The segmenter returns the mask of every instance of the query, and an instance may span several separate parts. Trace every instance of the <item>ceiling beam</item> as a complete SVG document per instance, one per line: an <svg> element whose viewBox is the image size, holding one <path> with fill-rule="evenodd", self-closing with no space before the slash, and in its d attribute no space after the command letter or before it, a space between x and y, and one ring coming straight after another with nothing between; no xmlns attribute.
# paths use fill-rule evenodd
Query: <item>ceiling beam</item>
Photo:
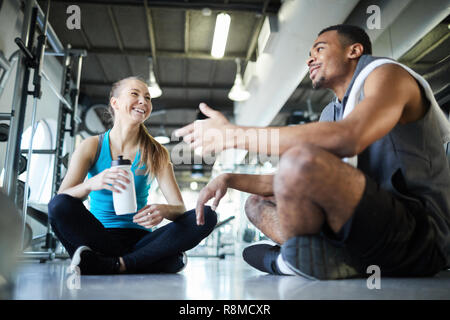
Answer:
<svg viewBox="0 0 450 320"><path fill-rule="evenodd" d="M186 10L185 15L185 20L184 39L184 53L187 54L188 54L189 50L189 44L190 40L189 36L190 22L190 15L189 10Z"/></svg>
<svg viewBox="0 0 450 320"><path fill-rule="evenodd" d="M164 50L158 50L155 52L155 56L167 58L174 58L178 59L182 58L191 59L213 60L215 61L228 60L232 60L234 61L237 57L243 60L246 59L246 53L235 53L229 54L223 57L224 58L217 59L211 56L210 52L197 51L193 52L178 51ZM90 47L86 48L74 48L74 50L86 50L90 54L104 54L119 55L142 56L146 56L150 57L154 54L146 49L126 49L120 50L120 48L108 47Z"/></svg>
<svg viewBox="0 0 450 320"><path fill-rule="evenodd" d="M412 64L416 64L418 62L427 55L438 47L447 40L450 36L450 32L447 32L441 37L437 40L431 45L427 47L424 51L412 60Z"/></svg>
<svg viewBox="0 0 450 320"><path fill-rule="evenodd" d="M235 11L242 12L246 12L263 13L264 3L252 1L253 2L245 2L245 1L229 3L227 4L218 2L218 3L192 0L188 2L179 0L177 1L172 0L156 1L153 0L147 4L151 8L156 8L181 10L202 10L207 7L213 11L224 11L231 12ZM120 1L100 0L77 0L76 4L89 4L123 6L141 6L148 0L124 0ZM268 14L277 14L280 7L281 3L277 1L270 1L265 11ZM53 0L52 3L62 3L73 4L75 1L65 0Z"/></svg>
<svg viewBox="0 0 450 320"><path fill-rule="evenodd" d="M187 89L214 90L222 90L227 91L231 89L232 84L229 85L231 86L220 86L198 85L189 85L177 84L159 83L160 87L168 89ZM82 80L81 82L81 86L104 86L111 87L113 83L113 82L100 81L90 80Z"/></svg>
<svg viewBox="0 0 450 320"><path fill-rule="evenodd" d="M92 48L92 44L91 44L83 27L84 26L81 26L80 31L83 41L86 47L86 52L87 52ZM108 79L106 72L106 71L98 56L96 57L95 58L97 63L103 75L104 79Z"/></svg>
<svg viewBox="0 0 450 320"><path fill-rule="evenodd" d="M148 0L144 0L144 5L145 11L148 30L150 49L151 47L152 64L153 70L157 81L159 82L158 75L159 75L158 68L157 60L156 45L155 35L153 21L150 8L148 6Z"/></svg>
<svg viewBox="0 0 450 320"><path fill-rule="evenodd" d="M123 41L121 36L119 30L118 24L112 8L113 7L109 5L107 8L110 21L112 25L115 37L120 50L121 51L125 50L124 49ZM131 64L128 56L126 56L126 60L128 69L130 74L133 74L133 72Z"/></svg>
<svg viewBox="0 0 450 320"><path fill-rule="evenodd" d="M250 60L255 50L258 38L265 19L266 17L266 11L268 6L270 2L270 0L265 0L263 5L262 14L263 15L259 16L257 21L255 24L255 26L250 44L248 48L246 56L245 61L246 62Z"/></svg>
<svg viewBox="0 0 450 320"><path fill-rule="evenodd" d="M118 25L116 19L114 15L113 10L111 5L108 5L107 8L109 18L112 25L115 37L120 51L123 51L124 49L123 42L120 35Z"/></svg>
<svg viewBox="0 0 450 320"><path fill-rule="evenodd" d="M184 39L184 53L188 55L189 49L189 44L190 40L189 36L190 22L190 11L186 9L185 14ZM183 87L186 87L188 74L188 63L187 59L183 58L183 71L182 75ZM188 99L188 90L184 90L184 94L186 99Z"/></svg>
<svg viewBox="0 0 450 320"><path fill-rule="evenodd" d="M160 87L163 87L169 89L186 89L215 90L222 90L226 91L230 90L233 84L232 83L228 86L221 86L213 85L212 77L210 74L210 78L208 84L193 85L189 85L168 83L159 83ZM85 80L81 79L81 86L106 86L111 87L114 82L91 80ZM306 83L307 84L300 83L296 89L297 90L306 90L311 92L316 90L312 88L312 84ZM434 64L422 64L425 66L429 67ZM422 66L422 65L415 65L418 66Z"/></svg>

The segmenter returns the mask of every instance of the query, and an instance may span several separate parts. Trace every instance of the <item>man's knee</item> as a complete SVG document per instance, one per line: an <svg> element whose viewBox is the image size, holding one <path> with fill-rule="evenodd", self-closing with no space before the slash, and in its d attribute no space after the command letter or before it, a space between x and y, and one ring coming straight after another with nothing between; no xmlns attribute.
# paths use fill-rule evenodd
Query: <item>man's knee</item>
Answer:
<svg viewBox="0 0 450 320"><path fill-rule="evenodd" d="M275 183L274 187L276 192L291 192L295 189L303 186L307 187L310 182L312 177L321 170L321 162L317 147L307 144L302 144L290 149L284 153L280 160L278 172L275 177Z"/></svg>
<svg viewBox="0 0 450 320"><path fill-rule="evenodd" d="M257 217L259 213L259 209L262 200L260 196L256 195L250 195L246 201L245 204L245 213L250 222L254 223L256 217Z"/></svg>

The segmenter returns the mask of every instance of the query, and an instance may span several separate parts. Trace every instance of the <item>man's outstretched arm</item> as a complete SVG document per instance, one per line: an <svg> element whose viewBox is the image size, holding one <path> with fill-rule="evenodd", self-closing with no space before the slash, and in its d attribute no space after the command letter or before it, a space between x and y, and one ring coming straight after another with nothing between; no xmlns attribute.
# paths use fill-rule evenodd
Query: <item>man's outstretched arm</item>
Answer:
<svg viewBox="0 0 450 320"><path fill-rule="evenodd" d="M421 97L418 85L409 73L400 66L389 64L378 67L372 72L365 81L364 89L365 97L345 119L335 122L318 122L287 127L271 127L265 128L237 126L229 123L227 119L219 112L210 108L204 104L200 104L200 109L209 119L199 120L178 130L176 134L184 137L184 141L194 148L202 147L203 155L213 150L218 151L231 148L243 149L258 153L281 154L301 142L315 145L340 157L349 157L360 153L368 146L388 133L399 122L404 123L417 120L426 112L420 103ZM273 130L277 130L277 134L271 134Z"/></svg>

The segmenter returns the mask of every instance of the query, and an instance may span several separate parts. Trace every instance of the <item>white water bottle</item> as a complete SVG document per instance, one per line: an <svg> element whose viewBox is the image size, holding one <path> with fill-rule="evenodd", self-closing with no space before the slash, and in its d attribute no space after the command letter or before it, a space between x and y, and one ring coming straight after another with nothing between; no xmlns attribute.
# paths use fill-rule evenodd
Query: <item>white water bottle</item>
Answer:
<svg viewBox="0 0 450 320"><path fill-rule="evenodd" d="M121 189L122 193L113 192L113 202L116 215L120 215L127 214L136 213L137 209L137 204L133 172L131 170L131 161L127 159L123 159L123 156L119 155L117 160L112 160L112 167L116 167L125 170L129 173L127 177L130 182L129 184L125 184L125 183L119 180L119 182L126 186L125 190Z"/></svg>

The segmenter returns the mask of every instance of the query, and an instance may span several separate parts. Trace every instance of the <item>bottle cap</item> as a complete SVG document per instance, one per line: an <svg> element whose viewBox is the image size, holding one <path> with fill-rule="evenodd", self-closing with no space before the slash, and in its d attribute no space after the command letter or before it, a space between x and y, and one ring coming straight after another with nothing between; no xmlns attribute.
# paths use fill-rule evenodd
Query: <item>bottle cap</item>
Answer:
<svg viewBox="0 0 450 320"><path fill-rule="evenodd" d="M119 155L117 160L113 160L112 162L112 166L129 165L131 165L131 161L127 159L123 159L123 156L121 155Z"/></svg>

